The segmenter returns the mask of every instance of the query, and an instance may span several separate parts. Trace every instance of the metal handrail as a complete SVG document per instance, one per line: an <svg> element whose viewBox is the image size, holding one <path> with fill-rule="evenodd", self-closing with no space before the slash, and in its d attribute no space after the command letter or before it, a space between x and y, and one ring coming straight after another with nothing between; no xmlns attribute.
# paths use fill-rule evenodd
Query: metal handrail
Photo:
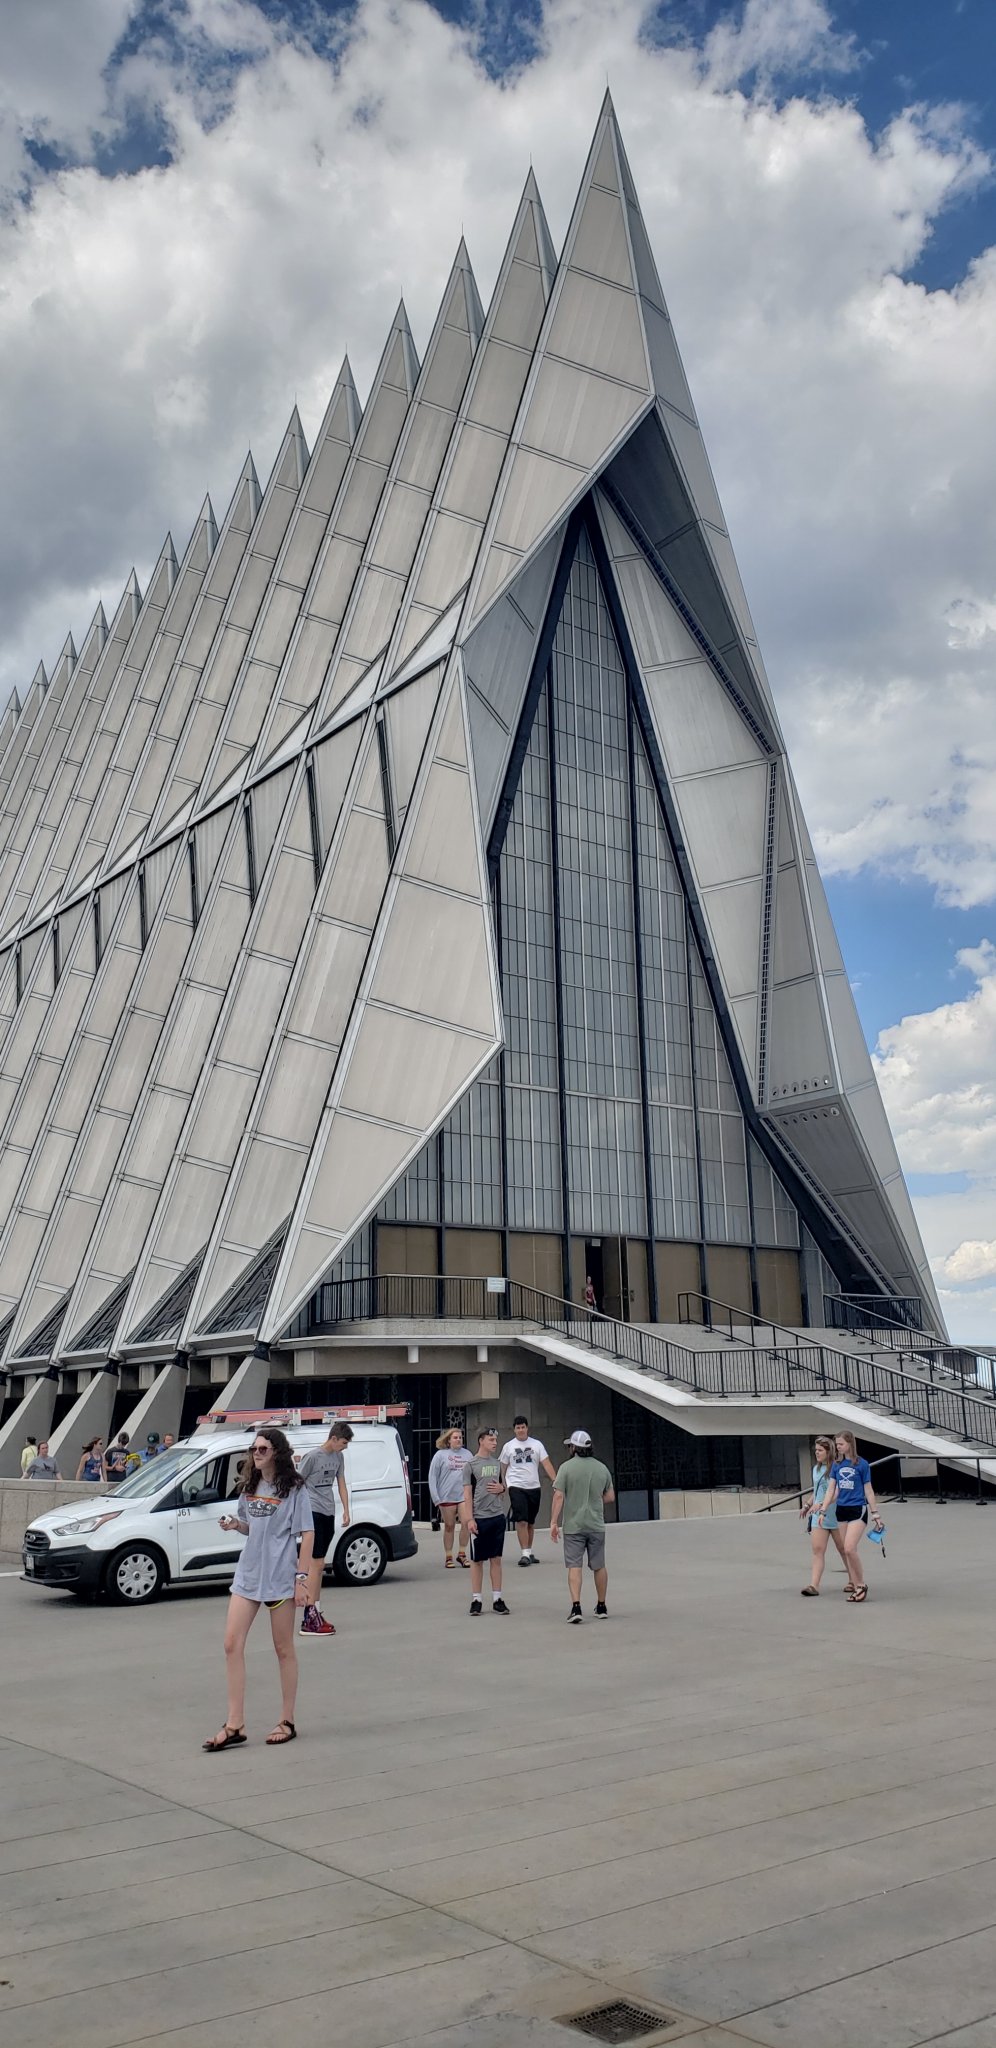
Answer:
<svg viewBox="0 0 996 2048"><path fill-rule="evenodd" d="M736 1330L745 1326L749 1327L751 1343L755 1343L757 1328L770 1330L775 1341L779 1332L793 1344L798 1344L799 1332L797 1328L781 1325L770 1318L764 1317L695 1290L683 1290L677 1297L679 1323L705 1328L711 1332L715 1330L713 1311L720 1308L728 1320L728 1330L717 1334L726 1334L731 1342L737 1341ZM690 1302L699 1302L707 1313L697 1318L686 1312Z"/></svg>
<svg viewBox="0 0 996 2048"><path fill-rule="evenodd" d="M827 1327L839 1327L860 1338L874 1348L900 1351L917 1363L916 1368L936 1383L954 1379L982 1398L996 1398L996 1347L946 1343L925 1331L918 1331L894 1321L875 1309L866 1314L854 1298L824 1296L824 1311L827 1316ZM988 1374L989 1386L983 1374Z"/></svg>
<svg viewBox="0 0 996 2048"><path fill-rule="evenodd" d="M850 1355L792 1334L792 1342L765 1349L744 1343L714 1352L684 1347L632 1323L625 1323L508 1279L498 1294L484 1277L382 1275L324 1283L312 1300L311 1329L361 1321L458 1319L523 1321L608 1355L635 1370L652 1372L695 1393L720 1399L778 1397L817 1399L839 1394L996 1453L996 1401L974 1396L964 1387L944 1386L871 1357Z"/></svg>
<svg viewBox="0 0 996 2048"><path fill-rule="evenodd" d="M780 1508L797 1502L801 1503L805 1495L813 1490L811 1484L777 1500L768 1502L762 1506L750 1510L754 1514L768 1514ZM869 1461L869 1469L873 1471L883 1464L895 1462L897 1457L901 1458L904 1454L898 1450L894 1450L877 1459ZM928 1453L918 1454L928 1458Z"/></svg>

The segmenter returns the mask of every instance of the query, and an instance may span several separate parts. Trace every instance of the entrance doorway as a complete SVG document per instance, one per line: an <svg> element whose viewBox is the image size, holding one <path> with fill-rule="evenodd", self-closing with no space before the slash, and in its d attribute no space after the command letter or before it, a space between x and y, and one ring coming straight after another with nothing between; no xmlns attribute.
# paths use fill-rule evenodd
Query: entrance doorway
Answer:
<svg viewBox="0 0 996 2048"><path fill-rule="evenodd" d="M625 1239L613 1238L587 1239L584 1245L585 1275L590 1277L594 1287L596 1307L600 1312L617 1320L629 1320L629 1297Z"/></svg>

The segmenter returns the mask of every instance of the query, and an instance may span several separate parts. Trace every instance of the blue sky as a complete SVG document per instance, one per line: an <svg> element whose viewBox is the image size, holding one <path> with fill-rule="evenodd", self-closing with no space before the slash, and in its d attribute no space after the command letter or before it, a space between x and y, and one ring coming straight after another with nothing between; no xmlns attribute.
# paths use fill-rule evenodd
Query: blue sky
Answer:
<svg viewBox="0 0 996 2048"><path fill-rule="evenodd" d="M249 442L264 471L295 399L313 433L346 346L363 393L400 290L423 341L461 228L486 300L529 159L559 240L607 77L613 93L858 1002L934 1266L959 1315L996 1330L996 533L991 452L996 436L996 9L988 0L669 0L146 0L39 0L7 14L0 98L1 442L12 487L0 509L0 697L55 659L69 626L80 636L99 596L111 608L134 561L144 577L169 526L179 547L208 485L222 508Z"/></svg>

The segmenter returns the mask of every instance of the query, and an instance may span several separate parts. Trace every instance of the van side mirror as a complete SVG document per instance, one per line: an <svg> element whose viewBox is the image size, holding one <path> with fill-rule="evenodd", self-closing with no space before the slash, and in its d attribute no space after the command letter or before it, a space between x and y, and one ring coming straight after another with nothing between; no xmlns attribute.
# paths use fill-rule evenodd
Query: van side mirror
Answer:
<svg viewBox="0 0 996 2048"><path fill-rule="evenodd" d="M221 1497L217 1487L208 1486L191 1493L188 1499L188 1505L202 1505L217 1504Z"/></svg>

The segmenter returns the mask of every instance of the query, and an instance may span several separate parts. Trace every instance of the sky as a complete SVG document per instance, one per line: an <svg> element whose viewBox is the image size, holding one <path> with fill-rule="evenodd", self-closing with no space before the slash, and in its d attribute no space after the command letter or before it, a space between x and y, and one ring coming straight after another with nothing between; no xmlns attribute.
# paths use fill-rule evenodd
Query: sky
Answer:
<svg viewBox="0 0 996 2048"><path fill-rule="evenodd" d="M996 347L996 7L980 0L435 0L7 0L0 0L5 52L0 94L0 701L56 661L69 629L80 640L99 598L110 615L133 565L143 583L169 529L180 553L208 488L220 517L250 444L263 479L294 402L313 434L346 349L363 396L402 291L418 344L424 343L462 231L486 302L530 162L560 242L606 84L610 85L872 1053L952 1334L996 1343Z"/></svg>

